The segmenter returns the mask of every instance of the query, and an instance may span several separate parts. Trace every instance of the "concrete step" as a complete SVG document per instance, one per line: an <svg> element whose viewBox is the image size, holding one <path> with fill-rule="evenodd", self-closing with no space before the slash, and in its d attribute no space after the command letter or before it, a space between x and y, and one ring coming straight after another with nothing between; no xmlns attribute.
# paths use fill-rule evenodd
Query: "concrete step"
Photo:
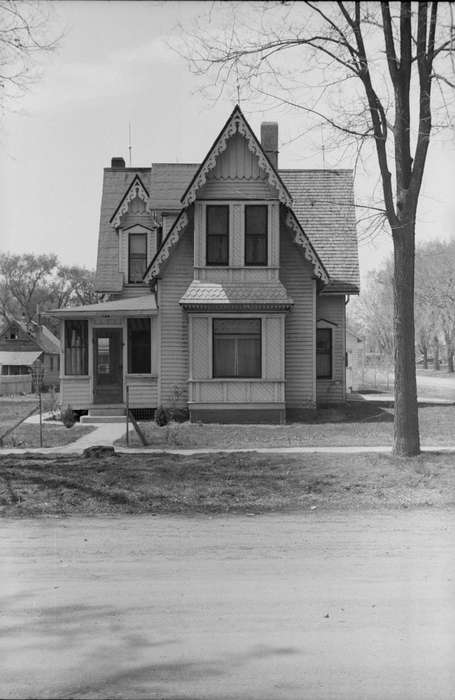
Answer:
<svg viewBox="0 0 455 700"><path fill-rule="evenodd" d="M125 423L126 419L125 415L87 415L85 416L81 416L80 423L92 423L90 424L99 423Z"/></svg>
<svg viewBox="0 0 455 700"><path fill-rule="evenodd" d="M120 404L108 405L110 404L100 405L90 407L88 412L90 416L125 416L125 406Z"/></svg>

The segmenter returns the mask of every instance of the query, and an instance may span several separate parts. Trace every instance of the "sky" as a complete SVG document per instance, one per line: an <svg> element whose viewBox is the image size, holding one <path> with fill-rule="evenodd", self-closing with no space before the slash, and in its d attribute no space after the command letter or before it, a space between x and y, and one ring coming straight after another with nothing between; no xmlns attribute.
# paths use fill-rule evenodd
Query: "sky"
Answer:
<svg viewBox="0 0 455 700"><path fill-rule="evenodd" d="M0 251L14 253L56 253L64 264L95 268L103 168L108 167L113 156L123 156L128 164L129 127L131 123L132 166L148 166L153 162L201 162L234 106L234 102L224 95L215 102L201 95L202 79L190 73L185 61L169 46L177 34L179 21L183 26L207 8L207 4L198 2L117 2L66 0L53 4L53 22L57 31L63 31L59 49L42 61L42 75L23 98L15 102L0 123ZM446 130L432 142L423 186L416 241L422 242L435 238L446 239L455 238L455 132ZM319 168L323 166L322 153L312 137L291 140L300 129L304 114L288 111L261 111L244 100L240 106L257 135L262 121L278 119L280 132L280 168ZM380 265L392 250L390 237L383 233L372 240L361 242L359 252L362 281ZM373 190L377 175L361 172L355 184L356 192ZM330 153L325 152L326 167L352 168L350 160L330 162Z"/></svg>

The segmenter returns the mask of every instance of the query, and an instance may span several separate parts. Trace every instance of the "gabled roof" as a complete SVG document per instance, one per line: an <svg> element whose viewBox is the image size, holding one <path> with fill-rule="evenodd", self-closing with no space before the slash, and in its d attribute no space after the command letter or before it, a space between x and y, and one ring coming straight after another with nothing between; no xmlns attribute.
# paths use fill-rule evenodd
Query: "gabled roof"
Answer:
<svg viewBox="0 0 455 700"><path fill-rule="evenodd" d="M119 203L115 211L110 220L111 223L116 227L120 226L120 220L123 215L127 213L130 202L137 197L143 200L149 209L149 194L140 177L139 174L136 174L128 189Z"/></svg>
<svg viewBox="0 0 455 700"><path fill-rule="evenodd" d="M177 212L182 208L181 199L185 190L199 168L200 164L186 163L153 163L151 173L151 190L150 207L155 210L170 211Z"/></svg>
<svg viewBox="0 0 455 700"><path fill-rule="evenodd" d="M324 264L331 280L324 290L324 293L359 293L359 270L353 187L353 175L351 170L287 170L279 170L282 177L293 197L293 210L301 226Z"/></svg>
<svg viewBox="0 0 455 700"><path fill-rule="evenodd" d="M39 347L43 351L50 354L60 354L60 340L44 325L31 320L28 324L24 321L10 317L7 324L1 329L2 336L11 326L15 325L22 330L21 331L35 342Z"/></svg>
<svg viewBox="0 0 455 700"><path fill-rule="evenodd" d="M269 183L276 188L280 201L288 206L292 206L292 198L279 174L270 161L238 105L237 104L233 111L189 184L180 201L184 206L188 206L195 200L198 189L203 186L206 181L208 173L215 167L218 156L226 150L229 139L237 133L245 137L249 150L257 156L260 168L266 173Z"/></svg>
<svg viewBox="0 0 455 700"><path fill-rule="evenodd" d="M0 365L21 366L31 366L42 354L43 350L35 351L16 351L12 350L10 351L0 351Z"/></svg>

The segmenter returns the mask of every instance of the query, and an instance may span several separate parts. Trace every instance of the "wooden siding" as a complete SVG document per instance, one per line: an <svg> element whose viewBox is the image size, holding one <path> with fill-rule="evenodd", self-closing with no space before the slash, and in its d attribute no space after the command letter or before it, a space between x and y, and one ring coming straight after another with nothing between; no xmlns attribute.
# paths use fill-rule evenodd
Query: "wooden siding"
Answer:
<svg viewBox="0 0 455 700"><path fill-rule="evenodd" d="M345 399L345 300L344 295L336 295L332 296L321 296L317 298L316 311L317 320L324 321L335 324L332 328L332 353L333 357L332 362L333 373L331 379L317 379L317 399L318 403L334 403L346 400Z"/></svg>
<svg viewBox="0 0 455 700"><path fill-rule="evenodd" d="M87 409L92 402L90 378L85 376L81 377L68 377L61 378L61 404L64 409L69 405L74 409Z"/></svg>
<svg viewBox="0 0 455 700"><path fill-rule="evenodd" d="M179 304L180 299L193 279L193 232L190 225L184 232L179 243L174 250L167 264L162 273L162 278L159 283L160 351L159 403L168 406L175 400L175 386L180 394L177 404L184 406L187 400L187 385L189 368L188 355L188 323L187 314L181 308Z"/></svg>
<svg viewBox="0 0 455 700"><path fill-rule="evenodd" d="M129 408L156 408L158 404L158 400L157 377L143 376L127 375L125 379L126 385L128 388Z"/></svg>
<svg viewBox="0 0 455 700"><path fill-rule="evenodd" d="M217 158L215 167L208 174L206 183L200 188L197 194L197 199L232 199L278 199L277 190L269 184L266 173L258 167L258 159L248 148L247 142L243 136L237 134L229 140L226 150Z"/></svg>
<svg viewBox="0 0 455 700"><path fill-rule="evenodd" d="M315 285L311 263L305 260L302 252L293 242L287 229L283 229L280 240L280 279L295 304L286 318L285 346L286 406L292 408L303 408L316 404L314 370L315 344L314 331L315 327L314 310L314 301Z"/></svg>
<svg viewBox="0 0 455 700"><path fill-rule="evenodd" d="M251 404L265 404L269 406L276 404L284 405L284 381L269 381L265 379L247 380L227 380L209 379L190 382L190 402L198 407L206 406L211 403L216 407L229 407L229 404L235 404L243 408L247 407Z"/></svg>

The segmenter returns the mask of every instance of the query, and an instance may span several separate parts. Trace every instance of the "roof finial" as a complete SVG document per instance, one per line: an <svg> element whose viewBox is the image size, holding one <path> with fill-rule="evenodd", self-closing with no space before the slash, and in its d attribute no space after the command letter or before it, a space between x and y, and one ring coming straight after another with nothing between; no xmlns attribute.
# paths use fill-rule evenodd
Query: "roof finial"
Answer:
<svg viewBox="0 0 455 700"><path fill-rule="evenodd" d="M240 86L238 68L238 61L235 62L236 74L236 81L237 99L237 103L240 108L241 97L240 94Z"/></svg>
<svg viewBox="0 0 455 700"><path fill-rule="evenodd" d="M129 143L128 147L129 153L129 167L131 167L132 163L132 154L131 135L131 122L129 122Z"/></svg>

